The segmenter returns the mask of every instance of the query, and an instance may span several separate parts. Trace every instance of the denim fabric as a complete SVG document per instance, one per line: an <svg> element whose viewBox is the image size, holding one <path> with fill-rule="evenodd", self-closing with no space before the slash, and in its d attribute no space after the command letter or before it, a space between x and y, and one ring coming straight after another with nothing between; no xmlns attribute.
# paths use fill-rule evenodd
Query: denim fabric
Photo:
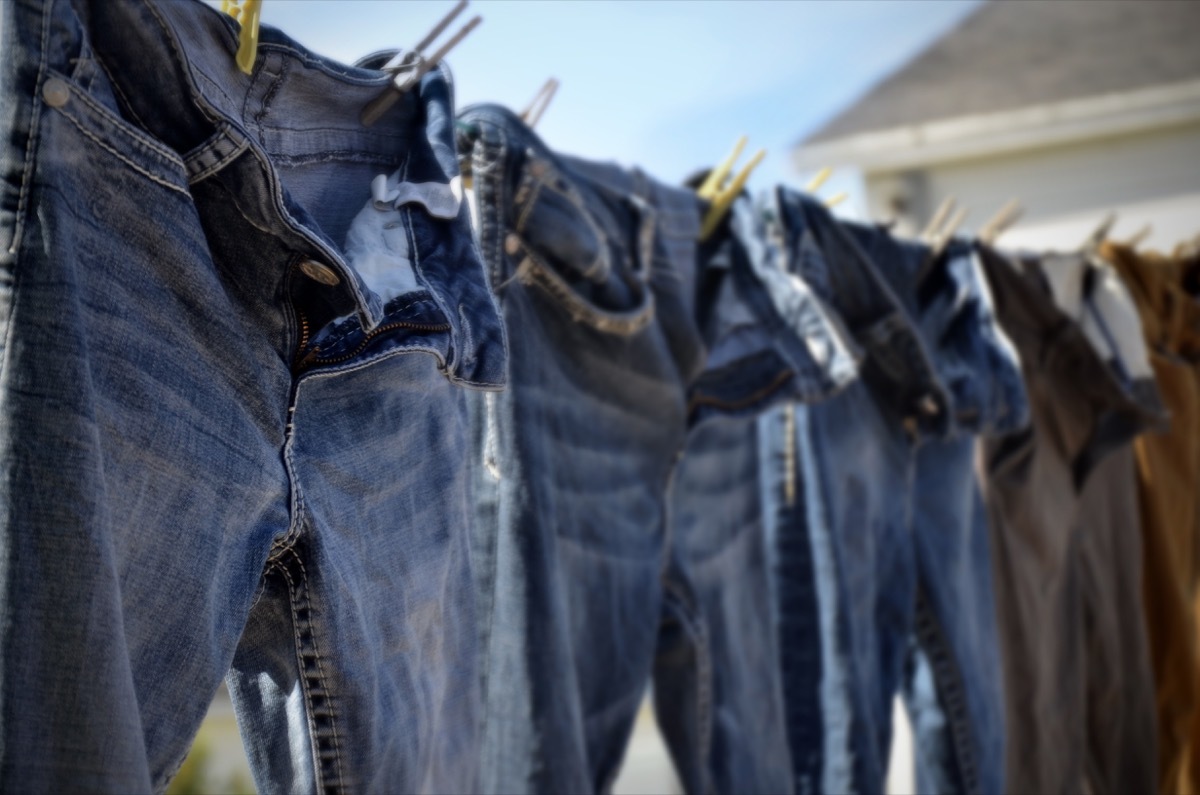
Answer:
<svg viewBox="0 0 1200 795"><path fill-rule="evenodd" d="M753 589L720 591L721 572L697 571L712 553L730 544L729 565L758 565L755 525L739 526L758 490L744 472L731 486L737 495L708 536L673 520L675 484L684 477L686 496L712 478L713 452L685 466L689 429L751 417L772 399L832 389L841 371L826 360L844 353L835 339L816 344L795 330L799 298L764 276L728 225L698 254L699 204L694 194L659 184L640 173L555 155L510 111L491 105L464 110L459 119L459 147L475 185L479 240L511 339L508 392L472 399L473 483L479 494L474 532L486 665L483 791L603 792L612 785L652 670L661 722L689 792L734 786L773 786L779 761L756 754L759 737L738 734L772 730L753 710L771 708L770 702L743 706L741 700L767 698L771 688L712 673L733 652L727 615L710 624L705 611L766 603ZM768 640L746 652L753 667L769 657ZM725 442L716 429L712 451Z"/></svg>
<svg viewBox="0 0 1200 795"><path fill-rule="evenodd" d="M797 790L881 792L890 749L892 698L904 691L920 734L919 778L922 791L1002 791L1003 722L985 514L972 476L973 432L1022 423L1025 401L1013 350L994 324L985 282L969 251L954 250L944 263L930 267L925 249L896 241L881 229L838 225L819 204L794 193L779 194L781 232L803 279L828 286L826 296L867 352L863 380L831 400L763 421L784 426L796 439L763 458L764 476L778 493L781 482L798 481L797 504L774 512L782 653ZM882 318L905 336L874 333Z"/></svg>
<svg viewBox="0 0 1200 795"><path fill-rule="evenodd" d="M997 325L988 284L977 255L965 241L952 241L940 258L933 260L923 246L901 242L880 228L851 227L853 234L908 306L932 352L939 377L952 396L954 428L950 437L925 439L916 452L911 522L920 582L915 623L919 641L910 648L927 659L908 664L912 677L927 668L937 698L920 697L921 683L913 680L906 689L917 745L925 754L918 763L918 788L925 793L964 790L1004 792L1005 707L987 517L973 467L977 435L1009 433L1025 425L1029 412L1018 359L1011 342ZM921 715L922 709L941 709L943 716Z"/></svg>
<svg viewBox="0 0 1200 795"><path fill-rule="evenodd" d="M265 26L253 75L235 67L236 24L210 7L190 2L23 0L1 4L4 55L0 76L0 340L0 790L160 792L181 761L226 671L260 792L473 791L478 745L477 652L467 533L465 392L455 384L500 387L505 369L503 330L454 187L452 90L446 72L434 71L374 128L363 130L357 114L388 82L388 75L326 61ZM395 175L418 188L410 201L376 201L370 185ZM410 273L378 293L383 261Z"/></svg>
<svg viewBox="0 0 1200 795"><path fill-rule="evenodd" d="M715 417L692 426L671 487L671 563L665 582L665 617L655 669L655 702L659 719L688 792L786 793L793 790L766 544L757 416ZM739 202L733 210L728 237L718 244L705 246L701 256L705 272L728 267L722 257L744 258L748 269L729 262L734 271L758 273L776 305L787 308L809 351L810 360L823 366L799 393L803 401L821 401L843 388L857 376L856 350L832 314L803 282L783 269L778 248L766 244L765 232L748 202ZM706 336L711 341L710 370L725 349L719 342L745 344L744 336L761 331L762 323L747 315L738 331ZM724 299L713 306L725 310L735 302ZM699 725L692 715L709 713ZM694 681L702 692L689 692Z"/></svg>

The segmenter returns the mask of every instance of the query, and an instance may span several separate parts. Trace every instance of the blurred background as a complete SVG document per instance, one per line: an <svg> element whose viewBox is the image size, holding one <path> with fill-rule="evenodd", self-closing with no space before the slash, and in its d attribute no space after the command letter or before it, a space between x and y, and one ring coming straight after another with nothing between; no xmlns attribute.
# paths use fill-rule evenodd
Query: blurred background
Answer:
<svg viewBox="0 0 1200 795"><path fill-rule="evenodd" d="M448 58L456 80L457 103L496 102L521 111L551 76L562 84L536 129L555 151L637 166L669 183L723 160L741 135L750 136L746 155L762 147L768 154L749 182L756 191L784 182L800 188L825 167L835 170L820 195L847 194L835 212L857 220L893 221L901 233L916 234L948 197L968 212L961 232L978 230L1010 200L1018 200L1024 215L999 241L1002 246L1075 249L1111 210L1117 213L1114 239L1146 233L1145 245L1167 249L1200 231L1200 4L1187 0L1088 0L1069 2L863 0L851 2L635 0L474 0L471 11L485 20ZM372 51L411 47L452 7L451 0L264 0L262 19L319 53L350 63ZM253 791L227 695L222 690L171 793ZM621 795L678 792L650 712L644 708L615 791ZM913 792L910 736L900 715L888 789L893 793Z"/></svg>

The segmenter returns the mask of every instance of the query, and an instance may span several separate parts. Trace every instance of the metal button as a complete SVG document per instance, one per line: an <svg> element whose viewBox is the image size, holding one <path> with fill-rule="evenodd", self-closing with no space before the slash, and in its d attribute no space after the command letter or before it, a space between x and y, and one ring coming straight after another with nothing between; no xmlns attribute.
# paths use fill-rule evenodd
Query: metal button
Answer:
<svg viewBox="0 0 1200 795"><path fill-rule="evenodd" d="M337 285L340 281L339 277L333 269L322 263L311 260L306 260L301 262L299 267L305 275L314 280L323 284L331 286Z"/></svg>
<svg viewBox="0 0 1200 795"><path fill-rule="evenodd" d="M70 98L70 89L66 82L56 77L48 79L43 86L43 97L46 103L51 107L58 108L64 106Z"/></svg>
<svg viewBox="0 0 1200 795"><path fill-rule="evenodd" d="M518 235L514 233L509 233L505 239L504 247L506 252L510 255L515 255L521 250L521 241Z"/></svg>

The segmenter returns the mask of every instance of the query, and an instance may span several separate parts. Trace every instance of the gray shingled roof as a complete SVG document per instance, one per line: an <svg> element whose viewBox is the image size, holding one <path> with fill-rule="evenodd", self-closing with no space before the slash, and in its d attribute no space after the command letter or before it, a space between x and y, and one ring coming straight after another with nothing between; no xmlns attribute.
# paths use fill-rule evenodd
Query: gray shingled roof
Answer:
<svg viewBox="0 0 1200 795"><path fill-rule="evenodd" d="M848 108L802 142L808 144L933 120L1019 108L1200 78L1200 3L1196 0L1091 0L1087 2L991 0Z"/></svg>

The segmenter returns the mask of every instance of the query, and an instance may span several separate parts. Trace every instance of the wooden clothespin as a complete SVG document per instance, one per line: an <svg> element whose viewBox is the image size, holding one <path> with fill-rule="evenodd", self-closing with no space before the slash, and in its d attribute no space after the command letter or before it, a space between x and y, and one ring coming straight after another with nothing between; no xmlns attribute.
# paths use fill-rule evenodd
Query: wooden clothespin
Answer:
<svg viewBox="0 0 1200 795"><path fill-rule="evenodd" d="M705 240L712 235L746 184L752 172L766 156L766 149L761 149L754 155L743 169L723 188L718 187L711 196L711 204L703 220L700 233L700 241ZM737 143L731 156L715 171L717 177L716 186L720 184L732 168L733 164L744 147L747 140L744 135ZM702 197L709 198L702 192L713 180L714 175L710 174L709 178L698 192Z"/></svg>
<svg viewBox="0 0 1200 795"><path fill-rule="evenodd" d="M1081 248L1082 252L1087 255L1093 255L1099 247L1108 236L1118 219L1116 212L1109 212L1102 220L1098 226L1089 236L1085 241Z"/></svg>
<svg viewBox="0 0 1200 795"><path fill-rule="evenodd" d="M944 227L939 230L929 242L932 258L936 260L944 251L946 247L962 224L968 214L968 209L960 208L949 220Z"/></svg>
<svg viewBox="0 0 1200 795"><path fill-rule="evenodd" d="M382 93L366 105L359 119L364 126L371 126L407 92L419 83L422 77L431 70L481 22L483 17L476 15L429 57L422 54L449 26L453 21L468 6L468 0L460 0L453 9L410 51L398 53L382 70L393 74L393 79Z"/></svg>
<svg viewBox="0 0 1200 795"><path fill-rule="evenodd" d="M262 0L222 0L221 10L238 21L241 27L239 34L239 45L236 57L236 61L241 71L246 74L252 73L257 54Z"/></svg>
<svg viewBox="0 0 1200 795"><path fill-rule="evenodd" d="M978 240L990 245L1005 231L1010 228L1023 215L1023 209L1016 199L1012 199L1003 206L980 230L978 234Z"/></svg>
<svg viewBox="0 0 1200 795"><path fill-rule="evenodd" d="M928 244L938 236L942 226L950 216L954 209L956 204L956 199L952 196L948 196L941 203L921 233L920 238Z"/></svg>
<svg viewBox="0 0 1200 795"><path fill-rule="evenodd" d="M551 76L543 85L520 116L530 129L534 128L552 101L560 85L559 81Z"/></svg>
<svg viewBox="0 0 1200 795"><path fill-rule="evenodd" d="M1124 244L1131 249L1136 249L1142 243L1153 233L1153 224L1147 223L1140 229L1126 240Z"/></svg>

